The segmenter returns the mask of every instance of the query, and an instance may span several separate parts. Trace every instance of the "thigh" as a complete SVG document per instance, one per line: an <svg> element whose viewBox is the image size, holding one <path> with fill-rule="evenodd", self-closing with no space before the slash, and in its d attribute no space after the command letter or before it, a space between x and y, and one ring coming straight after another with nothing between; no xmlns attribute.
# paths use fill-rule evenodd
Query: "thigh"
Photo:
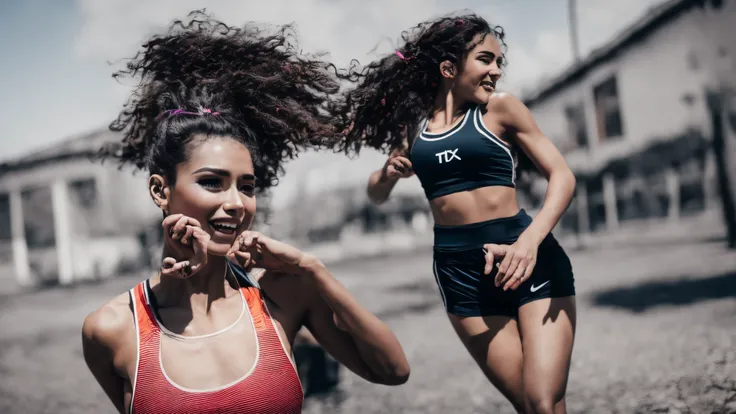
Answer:
<svg viewBox="0 0 736 414"><path fill-rule="evenodd" d="M489 380L514 406L519 411L523 408L522 365L523 360L522 345L517 322L514 318L503 316L488 316L464 317L448 314L453 327L466 348Z"/></svg>
<svg viewBox="0 0 736 414"><path fill-rule="evenodd" d="M519 308L519 325L524 353L523 358L523 387L526 400L541 401L553 404L562 400L565 394L573 347L576 318L575 296L558 298L546 298L533 301L524 305Z"/></svg>

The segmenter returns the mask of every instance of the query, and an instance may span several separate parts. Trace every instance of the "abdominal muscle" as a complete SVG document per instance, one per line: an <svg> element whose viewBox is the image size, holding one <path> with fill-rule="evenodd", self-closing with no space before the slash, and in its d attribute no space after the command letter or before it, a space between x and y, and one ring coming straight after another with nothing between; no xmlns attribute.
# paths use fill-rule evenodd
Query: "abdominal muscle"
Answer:
<svg viewBox="0 0 736 414"><path fill-rule="evenodd" d="M481 222L489 220L513 216L518 213L519 209L514 188L502 186L491 186L445 195L429 201L435 224L446 226L454 226Z"/></svg>

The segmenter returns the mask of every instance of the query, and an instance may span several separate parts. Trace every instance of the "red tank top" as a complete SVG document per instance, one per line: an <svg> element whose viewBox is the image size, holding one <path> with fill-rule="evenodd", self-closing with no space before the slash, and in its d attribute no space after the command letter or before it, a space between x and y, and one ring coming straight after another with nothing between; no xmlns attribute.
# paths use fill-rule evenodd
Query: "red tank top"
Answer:
<svg viewBox="0 0 736 414"><path fill-rule="evenodd" d="M133 392L130 412L137 414L181 414L186 413L217 414L252 414L301 413L303 401L303 390L294 366L283 347L259 289L253 286L241 287L241 291L246 301L256 332L258 354L254 368L250 374L233 384L210 391L185 391L171 383L162 371L160 359L160 341L161 329L149 301L145 281L130 290L133 299L138 337L138 361L133 384Z"/></svg>

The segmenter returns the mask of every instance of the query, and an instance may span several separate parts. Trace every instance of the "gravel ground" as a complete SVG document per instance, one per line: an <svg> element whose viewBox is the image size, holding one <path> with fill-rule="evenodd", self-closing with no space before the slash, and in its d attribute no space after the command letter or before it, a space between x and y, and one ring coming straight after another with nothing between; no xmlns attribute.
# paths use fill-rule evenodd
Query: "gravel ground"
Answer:
<svg viewBox="0 0 736 414"><path fill-rule="evenodd" d="M575 252L570 254L575 268L578 299L578 327L568 390L568 413L736 413L736 252L727 252L721 243L680 244L674 242L668 245ZM441 307L441 301L431 273L431 253L427 250L411 254L341 263L331 266L332 272L350 288L363 304L387 321L398 335L413 366L409 383L399 387L375 386L343 370L339 391L324 398L307 399L305 413L513 413L512 407L486 380L454 334ZM83 363L80 345L80 326L86 314L139 280L141 275L118 278L104 283L0 297L0 413L100 413L115 412Z"/></svg>

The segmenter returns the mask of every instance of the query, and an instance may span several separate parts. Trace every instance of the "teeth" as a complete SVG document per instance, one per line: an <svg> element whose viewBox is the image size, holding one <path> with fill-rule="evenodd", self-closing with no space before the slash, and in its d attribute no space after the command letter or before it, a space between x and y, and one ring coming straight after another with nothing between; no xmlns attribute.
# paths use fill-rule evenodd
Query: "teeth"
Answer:
<svg viewBox="0 0 736 414"><path fill-rule="evenodd" d="M220 227L233 230L237 227L236 226L235 224L218 223L214 223L212 224L216 227Z"/></svg>

